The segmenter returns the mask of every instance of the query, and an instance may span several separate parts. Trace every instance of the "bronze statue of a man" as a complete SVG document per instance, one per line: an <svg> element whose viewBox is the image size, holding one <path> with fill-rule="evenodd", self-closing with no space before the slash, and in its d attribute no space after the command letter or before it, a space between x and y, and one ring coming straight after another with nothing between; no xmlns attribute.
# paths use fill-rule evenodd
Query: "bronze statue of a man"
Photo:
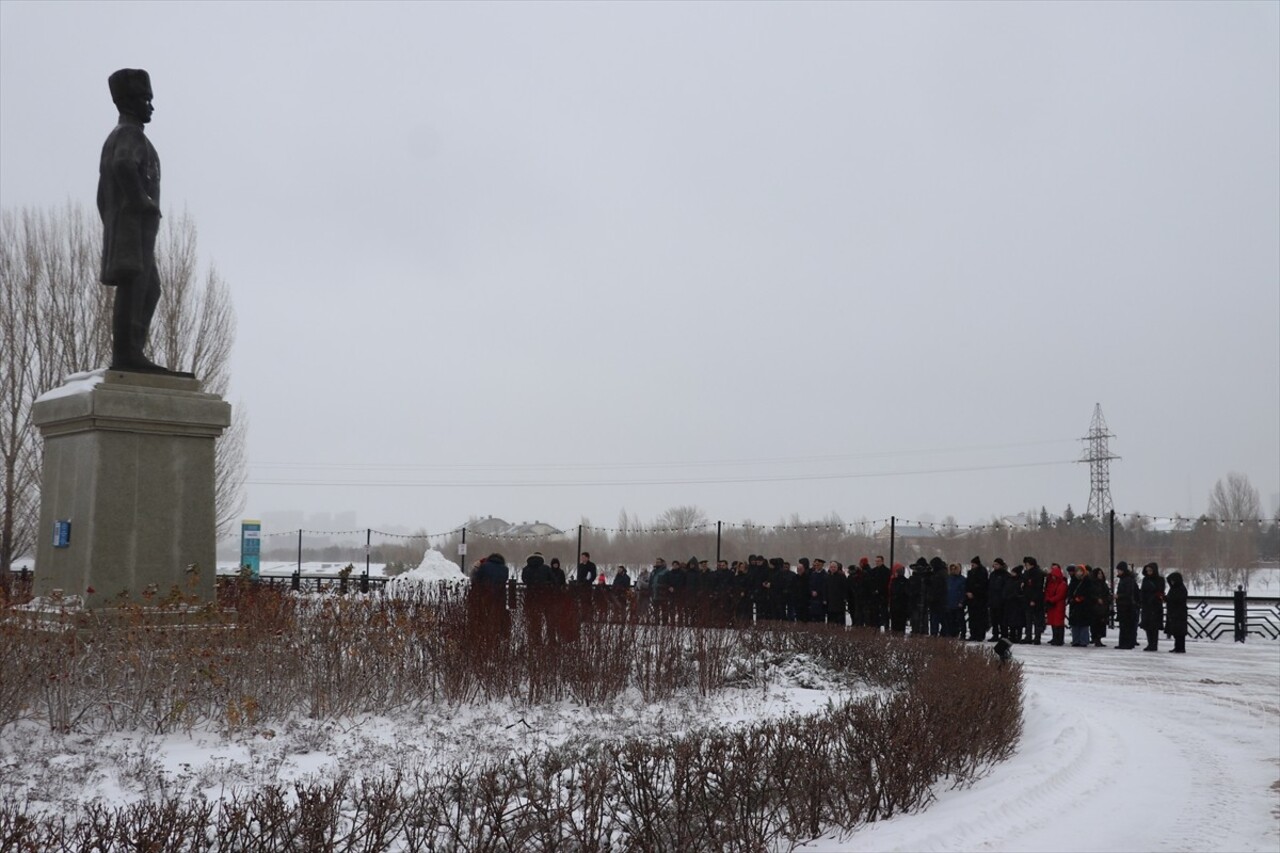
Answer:
<svg viewBox="0 0 1280 853"><path fill-rule="evenodd" d="M148 359L144 353L160 293L160 282L154 254L160 219L160 162L156 151L144 134L143 126L151 120L153 92L147 71L123 68L110 75L108 82L112 98L119 111L119 122L107 138L101 153L97 203L104 229L101 283L115 288L112 328L112 369L149 372L169 372Z"/></svg>

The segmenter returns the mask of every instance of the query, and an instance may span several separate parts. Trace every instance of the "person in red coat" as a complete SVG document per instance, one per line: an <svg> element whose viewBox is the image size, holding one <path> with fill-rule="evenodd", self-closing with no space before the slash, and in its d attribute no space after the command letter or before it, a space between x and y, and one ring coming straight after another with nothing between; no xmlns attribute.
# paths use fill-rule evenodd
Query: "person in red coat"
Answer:
<svg viewBox="0 0 1280 853"><path fill-rule="evenodd" d="M1046 624L1052 628L1052 639L1050 645L1060 646L1064 645L1066 606L1068 586L1060 565L1054 563L1051 567L1045 586L1044 594L1046 613Z"/></svg>

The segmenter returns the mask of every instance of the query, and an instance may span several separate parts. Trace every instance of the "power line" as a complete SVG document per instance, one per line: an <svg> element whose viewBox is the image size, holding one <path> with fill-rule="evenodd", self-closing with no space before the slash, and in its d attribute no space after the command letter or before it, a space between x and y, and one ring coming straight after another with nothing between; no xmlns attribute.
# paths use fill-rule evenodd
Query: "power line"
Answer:
<svg viewBox="0 0 1280 853"><path fill-rule="evenodd" d="M393 481L345 480L249 479L246 483L253 485L403 488L440 488L605 487L659 485L737 484L779 482L797 482L873 478L877 477L927 475L1055 466L1076 464L1078 459L995 465L891 471L809 475L746 477L708 477L704 478L568 481Z"/></svg>
<svg viewBox="0 0 1280 853"><path fill-rule="evenodd" d="M531 471L546 470L611 470L677 467L717 467L721 466L818 462L969 452L1072 443L1076 443L1079 439L1054 439L1037 441L941 448L792 457L768 457L753 459L698 460L651 462L581 463L540 463L512 464L493 462L471 463L336 463L310 462L250 462L248 467L255 468L375 471L380 470L431 470L452 471L475 470Z"/></svg>

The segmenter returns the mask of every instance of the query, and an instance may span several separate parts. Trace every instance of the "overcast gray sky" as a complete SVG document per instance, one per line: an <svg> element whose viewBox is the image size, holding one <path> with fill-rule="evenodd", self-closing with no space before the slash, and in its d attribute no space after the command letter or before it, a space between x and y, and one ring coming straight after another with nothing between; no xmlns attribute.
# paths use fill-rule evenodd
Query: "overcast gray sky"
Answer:
<svg viewBox="0 0 1280 853"><path fill-rule="evenodd" d="M93 204L99 150L116 117L105 79L120 66L151 72L157 110L148 131L164 163L163 207L196 219L202 253L230 283L239 319L231 399L250 415L248 517L275 510L357 511L359 524L449 529L473 514L612 526L623 508L648 520L672 504L697 504L713 519L934 517L976 523L1036 506L1086 508L1089 467L1074 463L1098 402L1113 433L1112 491L1117 512L1202 513L1214 481L1235 469L1250 475L1268 510L1280 488L1280 5L1275 3L811 4L32 3L0 1L0 199L5 207Z"/></svg>

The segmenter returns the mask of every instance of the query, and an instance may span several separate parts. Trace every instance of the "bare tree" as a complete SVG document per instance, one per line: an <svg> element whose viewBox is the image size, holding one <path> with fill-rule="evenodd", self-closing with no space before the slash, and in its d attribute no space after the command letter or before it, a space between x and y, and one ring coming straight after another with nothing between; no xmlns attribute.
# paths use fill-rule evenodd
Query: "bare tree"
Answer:
<svg viewBox="0 0 1280 853"><path fill-rule="evenodd" d="M1211 491L1209 499L1209 515L1221 521L1258 521L1261 517L1261 502L1259 493L1246 474L1230 471L1225 480L1219 479Z"/></svg>
<svg viewBox="0 0 1280 853"><path fill-rule="evenodd" d="M0 212L0 369L0 458L5 476L0 493L0 583L7 592L11 562L32 549L37 534L42 443L30 416L33 402L72 373L104 366L109 362L111 291L98 283L102 233L95 217L76 204L50 211L26 209ZM185 214L165 219L156 255L165 290L153 326L152 348L159 360L172 368L197 373L210 393L225 394L229 379L229 358L235 330L235 317L227 287L212 269L200 280L194 221ZM238 406L231 426L218 443L216 465L218 530L227 530L242 508L247 421Z"/></svg>
<svg viewBox="0 0 1280 853"><path fill-rule="evenodd" d="M683 531L701 527L707 524L707 518L705 512L697 506L691 505L681 505L669 508L656 518L653 527L662 529Z"/></svg>
<svg viewBox="0 0 1280 853"><path fill-rule="evenodd" d="M1246 580L1257 559L1257 533L1262 511L1259 493L1244 473L1230 472L1225 479L1219 479L1211 491L1209 498L1209 514L1216 522L1216 540L1215 567L1225 570L1223 579L1230 583Z"/></svg>

